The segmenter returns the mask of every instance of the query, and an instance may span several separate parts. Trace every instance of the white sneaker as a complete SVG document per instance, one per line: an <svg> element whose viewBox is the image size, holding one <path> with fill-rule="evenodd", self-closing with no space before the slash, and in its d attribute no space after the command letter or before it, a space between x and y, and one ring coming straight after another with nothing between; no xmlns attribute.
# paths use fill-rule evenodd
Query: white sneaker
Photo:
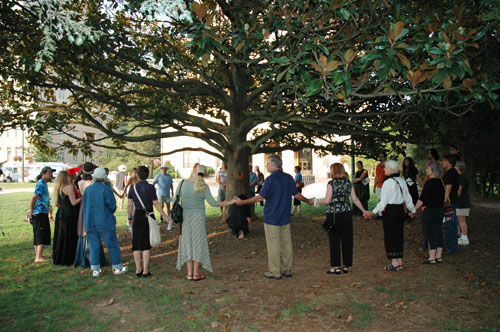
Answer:
<svg viewBox="0 0 500 332"><path fill-rule="evenodd" d="M468 238L459 238L458 241L458 245L469 245L469 241Z"/></svg>
<svg viewBox="0 0 500 332"><path fill-rule="evenodd" d="M102 271L103 270L95 270L92 272L92 276L95 277L99 277Z"/></svg>
<svg viewBox="0 0 500 332"><path fill-rule="evenodd" d="M122 268L118 269L114 269L114 274L116 275L120 275L125 273L128 272L128 267L124 266Z"/></svg>

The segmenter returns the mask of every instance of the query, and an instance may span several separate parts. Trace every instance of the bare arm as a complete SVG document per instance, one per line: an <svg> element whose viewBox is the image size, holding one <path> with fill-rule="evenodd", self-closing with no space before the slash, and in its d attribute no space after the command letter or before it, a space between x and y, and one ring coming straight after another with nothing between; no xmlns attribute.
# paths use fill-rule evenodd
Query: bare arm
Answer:
<svg viewBox="0 0 500 332"><path fill-rule="evenodd" d="M164 219L167 219L167 215L164 211L161 204L158 200L154 200L153 203L154 206Z"/></svg>
<svg viewBox="0 0 500 332"><path fill-rule="evenodd" d="M301 193L297 193L294 197L295 198L306 203L311 206L315 203L314 202L313 198L307 199L309 198L304 197Z"/></svg>
<svg viewBox="0 0 500 332"><path fill-rule="evenodd" d="M237 197L235 197L233 198L234 204L238 205L239 206L249 204L251 204L263 201L263 197L261 195L257 195L253 197L245 200L242 200ZM223 202L222 202L220 203L225 203Z"/></svg>
<svg viewBox="0 0 500 332"><path fill-rule="evenodd" d="M81 202L81 198L76 199L73 187L73 185L69 185L63 188L63 193L67 195L70 201L70 203L74 206L80 203Z"/></svg>
<svg viewBox="0 0 500 332"><path fill-rule="evenodd" d="M462 196L461 195L463 191L463 187L464 186L460 185L458 191L458 196Z"/></svg>
<svg viewBox="0 0 500 332"><path fill-rule="evenodd" d="M39 197L39 194L34 194L32 198L30 203L30 207L28 213L28 217L31 217L34 209L35 204Z"/></svg>
<svg viewBox="0 0 500 332"><path fill-rule="evenodd" d="M363 180L364 180L364 177L365 179L367 175L367 171L365 170L364 170L360 177L354 178L352 182L354 183L359 182Z"/></svg>
<svg viewBox="0 0 500 332"><path fill-rule="evenodd" d="M327 184L327 191L324 199L322 200L317 200L318 204L329 204L329 203L331 200L333 193L333 189L331 185L329 184Z"/></svg>

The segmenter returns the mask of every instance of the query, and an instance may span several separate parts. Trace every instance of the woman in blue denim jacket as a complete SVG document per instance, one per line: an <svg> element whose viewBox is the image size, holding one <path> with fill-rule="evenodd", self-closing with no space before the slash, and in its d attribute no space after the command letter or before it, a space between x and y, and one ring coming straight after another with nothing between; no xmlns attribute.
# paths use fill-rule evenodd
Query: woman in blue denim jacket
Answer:
<svg viewBox="0 0 500 332"><path fill-rule="evenodd" d="M86 188L84 198L84 216L85 230L89 241L90 251L90 263L94 278L100 276L101 271L99 262L100 260L101 238L103 239L108 249L113 268L116 275L122 274L127 272L128 268L123 266L121 261L120 250L116 234L116 220L114 214L116 210L116 201L110 186L106 184L107 180L106 174L104 168L96 168L93 174L94 183Z"/></svg>

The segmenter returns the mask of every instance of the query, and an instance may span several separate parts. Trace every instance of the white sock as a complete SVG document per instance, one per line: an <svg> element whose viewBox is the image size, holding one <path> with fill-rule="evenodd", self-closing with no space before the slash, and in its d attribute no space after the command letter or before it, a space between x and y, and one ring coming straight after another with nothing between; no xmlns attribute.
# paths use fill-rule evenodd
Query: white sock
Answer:
<svg viewBox="0 0 500 332"><path fill-rule="evenodd" d="M468 239L468 236L463 234L461 235L461 239L466 240Z"/></svg>

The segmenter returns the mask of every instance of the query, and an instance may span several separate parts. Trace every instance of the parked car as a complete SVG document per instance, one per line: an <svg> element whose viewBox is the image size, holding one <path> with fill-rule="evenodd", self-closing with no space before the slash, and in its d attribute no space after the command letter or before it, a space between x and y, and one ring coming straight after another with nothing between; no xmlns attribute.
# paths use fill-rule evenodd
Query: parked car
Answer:
<svg viewBox="0 0 500 332"><path fill-rule="evenodd" d="M22 163L16 162L10 162L8 163L4 163L2 167L3 174L1 179L0 180L4 182L16 182L20 181L21 177L22 169ZM25 167L25 175L27 175L30 167L29 164L25 164L24 169Z"/></svg>
<svg viewBox="0 0 500 332"><path fill-rule="evenodd" d="M27 180L31 182L35 182L36 181L36 177L40 174L42 168L46 166L49 166L56 170L53 175L54 178L57 177L59 171L63 170L67 170L71 167L63 163L53 162L36 162L32 164L31 163L29 173L27 177Z"/></svg>

